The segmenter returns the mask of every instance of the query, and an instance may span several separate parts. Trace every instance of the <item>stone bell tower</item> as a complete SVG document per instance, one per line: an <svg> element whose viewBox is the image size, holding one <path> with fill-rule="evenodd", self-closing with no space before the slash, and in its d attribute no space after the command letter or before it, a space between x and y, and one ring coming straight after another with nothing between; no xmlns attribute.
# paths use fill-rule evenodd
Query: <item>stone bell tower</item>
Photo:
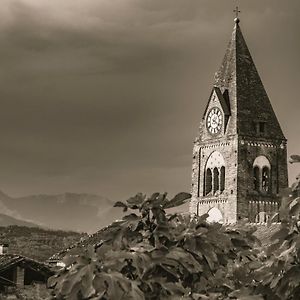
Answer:
<svg viewBox="0 0 300 300"><path fill-rule="evenodd" d="M221 65L215 76L214 83L201 121L198 135L194 143L193 154L192 179L192 197L190 205L190 213L200 215L208 213L211 220L234 224L237 220L246 218L251 222L261 223L266 222L270 215L277 212L280 202L278 195L280 191L288 186L286 140L248 49L239 25L240 20L236 18L231 38Z"/></svg>

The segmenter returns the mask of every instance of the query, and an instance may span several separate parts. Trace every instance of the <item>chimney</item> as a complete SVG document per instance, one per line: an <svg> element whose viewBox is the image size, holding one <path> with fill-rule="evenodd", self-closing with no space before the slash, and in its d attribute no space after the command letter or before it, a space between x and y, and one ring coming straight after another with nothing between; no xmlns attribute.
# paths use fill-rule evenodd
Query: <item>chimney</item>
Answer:
<svg viewBox="0 0 300 300"><path fill-rule="evenodd" d="M8 249L9 245L6 243L2 243L4 244L0 244L0 255L4 255L8 253Z"/></svg>

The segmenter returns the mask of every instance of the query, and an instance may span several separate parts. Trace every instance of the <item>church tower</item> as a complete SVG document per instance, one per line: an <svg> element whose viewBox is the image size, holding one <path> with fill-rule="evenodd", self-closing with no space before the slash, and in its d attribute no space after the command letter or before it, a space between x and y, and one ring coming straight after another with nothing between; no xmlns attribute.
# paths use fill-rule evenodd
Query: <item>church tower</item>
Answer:
<svg viewBox="0 0 300 300"><path fill-rule="evenodd" d="M236 18L232 35L222 63L215 76L214 83L201 122L198 135L194 143L192 174L192 197L190 205L190 213L200 215L208 213L209 219L226 223L234 223L240 219L246 218L251 222L262 223L267 221L268 217L277 211L280 205L279 192L288 186L287 161L286 139L282 131L242 34L239 24L240 20Z"/></svg>

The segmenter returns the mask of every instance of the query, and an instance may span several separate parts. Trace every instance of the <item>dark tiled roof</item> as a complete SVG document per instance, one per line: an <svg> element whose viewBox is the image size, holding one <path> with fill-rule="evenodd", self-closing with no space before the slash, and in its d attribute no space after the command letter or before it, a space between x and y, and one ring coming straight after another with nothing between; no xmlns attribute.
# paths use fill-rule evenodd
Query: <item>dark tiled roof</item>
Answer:
<svg viewBox="0 0 300 300"><path fill-rule="evenodd" d="M26 266L42 273L45 275L52 275L53 272L52 272L47 264L28 258L23 256L11 254L2 254L4 255L0 255L0 273L4 271L13 266L17 265Z"/></svg>
<svg viewBox="0 0 300 300"><path fill-rule="evenodd" d="M113 223L105 227L93 234L88 236L86 239L83 239L63 250L51 256L47 261L49 264L54 263L60 261L67 255L77 255L83 253L83 252L89 245L94 246L100 243L104 240L107 240L108 238L107 234L112 232L114 229L119 230L119 224L123 223L124 221L120 220L122 221L116 221Z"/></svg>
<svg viewBox="0 0 300 300"><path fill-rule="evenodd" d="M218 99L219 100L223 110L225 114L225 115L229 116L230 114L230 109L227 103L226 104L226 100L220 89L221 88L215 87L212 90L212 91L209 98L210 99L214 91L217 95ZM203 119L205 117L207 110L209 106L209 102L208 102L203 115Z"/></svg>

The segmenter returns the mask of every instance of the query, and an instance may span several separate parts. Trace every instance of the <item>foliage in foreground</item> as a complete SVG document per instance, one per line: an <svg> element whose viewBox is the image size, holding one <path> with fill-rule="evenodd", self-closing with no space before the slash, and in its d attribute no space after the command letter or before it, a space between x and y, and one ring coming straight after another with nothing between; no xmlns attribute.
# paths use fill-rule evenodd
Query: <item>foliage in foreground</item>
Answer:
<svg viewBox="0 0 300 300"><path fill-rule="evenodd" d="M279 212L281 221L280 229L272 237L272 244L265 250L268 258L264 263L257 271L258 276L256 280L261 279L257 286L257 290L263 290L266 295L267 299L277 300L286 299L290 300L295 299L300 299L300 196L300 176L297 177L297 182L293 184L291 190L287 190L282 199L281 207ZM300 162L300 156L293 156L299 160L295 162Z"/></svg>
<svg viewBox="0 0 300 300"><path fill-rule="evenodd" d="M190 198L190 194L180 193L171 200L167 200L167 195L156 193L149 197L139 194L123 203L118 201L115 206L121 207L130 213L120 222L114 223L103 235L102 242L78 256L69 256L65 258L66 267L49 280L49 286L53 288L53 299L67 299L148 299L198 299L283 300L300 299L300 200L299 196L300 182L293 185L292 191L288 191L283 199L280 214L281 223L280 228L272 237L272 244L263 248L253 234L255 229L247 227L245 223L227 227L206 222L206 215L199 217L191 217L174 214L170 215L166 214L165 209L183 204Z"/></svg>
<svg viewBox="0 0 300 300"><path fill-rule="evenodd" d="M83 256L69 257L65 259L66 267L49 280L49 285L54 288L55 299L226 299L230 294L233 300L242 295L246 296L251 294L251 289L247 288L254 279L254 271L257 267L257 251L254 246L258 241L253 235L253 229L245 229L245 225L226 228L217 223L209 225L205 222L206 216L192 218L175 214L167 216L165 209L181 204L190 198L190 194L182 193L175 196L172 200L168 200L166 194L155 193L149 198L139 194L123 203L115 203L126 211L130 209L131 213L124 217L122 222L116 224L107 231L101 243L95 248L90 248ZM248 299L262 299L259 295Z"/></svg>

